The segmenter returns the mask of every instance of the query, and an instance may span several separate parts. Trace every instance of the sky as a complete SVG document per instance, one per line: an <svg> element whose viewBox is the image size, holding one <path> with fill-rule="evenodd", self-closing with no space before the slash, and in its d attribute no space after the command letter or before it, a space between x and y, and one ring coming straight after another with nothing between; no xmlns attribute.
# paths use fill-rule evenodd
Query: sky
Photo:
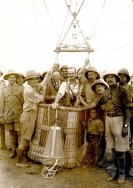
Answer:
<svg viewBox="0 0 133 188"><path fill-rule="evenodd" d="M0 69L6 74L11 69L17 72L25 73L28 70L34 70L41 73L46 70L50 70L52 66L55 62L59 62L61 66L63 65L74 66L77 68L83 66L85 59L89 57L90 59L90 65L96 67L98 71L111 70L118 70L122 68L127 68L132 76L133 72L133 4L132 0L85 0L81 9L77 17L82 32L84 36L90 38L89 41L90 46L94 49L94 52L89 53L75 53L61 52L57 55L54 51L60 42L63 40L63 44L72 45L84 40L83 39L81 33L76 25L76 29L72 26L69 31L64 40L63 39L74 17L69 13L67 16L68 10L64 0L0 0ZM72 12L77 12L82 0L67 0L69 5L71 1L71 7ZM73 39L73 34L76 34L77 39ZM68 17L65 23L66 16Z"/></svg>

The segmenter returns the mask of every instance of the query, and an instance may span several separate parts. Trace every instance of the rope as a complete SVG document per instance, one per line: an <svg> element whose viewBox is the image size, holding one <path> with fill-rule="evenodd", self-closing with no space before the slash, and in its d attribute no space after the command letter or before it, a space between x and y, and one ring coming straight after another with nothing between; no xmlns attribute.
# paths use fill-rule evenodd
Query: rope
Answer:
<svg viewBox="0 0 133 188"><path fill-rule="evenodd" d="M133 18L133 16L131 17L130 17L116 24L105 29L89 37L90 38L91 38L101 33L114 27L128 20Z"/></svg>
<svg viewBox="0 0 133 188"><path fill-rule="evenodd" d="M118 49L123 47L133 42L133 40L132 40L127 43L121 46L111 49L98 49L94 48L94 50L103 51L109 51Z"/></svg>
<svg viewBox="0 0 133 188"><path fill-rule="evenodd" d="M59 37L58 44L57 42L57 47L58 47L60 39L62 35L64 28L64 27L66 23L67 18L69 13L69 9L68 11L65 19L61 33Z"/></svg>
<svg viewBox="0 0 133 188"><path fill-rule="evenodd" d="M127 21L128 20L133 18L133 16L131 17L130 17L118 23L107 28L89 37L87 38L91 38L94 37L99 34L100 34L105 31L117 26L118 25L122 23ZM78 42L73 44L74 45L78 44L84 41L85 40L82 40ZM81 43L84 44L86 43Z"/></svg>
<svg viewBox="0 0 133 188"><path fill-rule="evenodd" d="M96 22L92 31L91 35L91 37L94 31L94 29L95 29L99 19L103 9L106 2L106 0L104 0L104 2L100 12Z"/></svg>
<svg viewBox="0 0 133 188"><path fill-rule="evenodd" d="M58 34L57 30L56 29L53 21L49 11L46 5L45 0L43 0L44 6L45 6L49 16L52 24L55 30L57 37L59 37Z"/></svg>
<svg viewBox="0 0 133 188"><path fill-rule="evenodd" d="M46 71L47 69L43 55L42 50L40 43L39 37L38 33L37 22L36 18L35 13L33 2L32 0L31 0L33 11L35 22L35 24L37 36L38 41L41 54L44 64Z"/></svg>

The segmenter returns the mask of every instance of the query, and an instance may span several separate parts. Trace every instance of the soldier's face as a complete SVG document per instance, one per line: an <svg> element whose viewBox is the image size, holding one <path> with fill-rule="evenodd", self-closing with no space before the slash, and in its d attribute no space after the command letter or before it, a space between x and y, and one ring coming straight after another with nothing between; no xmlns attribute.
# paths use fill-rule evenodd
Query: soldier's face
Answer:
<svg viewBox="0 0 133 188"><path fill-rule="evenodd" d="M14 75L10 75L7 80L8 80L8 81L10 85L14 85L16 82L16 76Z"/></svg>
<svg viewBox="0 0 133 188"><path fill-rule="evenodd" d="M120 82L122 83L126 83L127 81L127 76L123 74L118 75L120 76Z"/></svg>
<svg viewBox="0 0 133 188"><path fill-rule="evenodd" d="M17 80L18 85L23 85L24 81L24 79L21 75Z"/></svg>
<svg viewBox="0 0 133 188"><path fill-rule="evenodd" d="M115 80L117 80L115 76L116 75L107 75L106 77L106 81L109 86L116 85L117 83L117 81Z"/></svg>
<svg viewBox="0 0 133 188"><path fill-rule="evenodd" d="M93 118L97 117L97 111L94 109L93 108L90 112L90 116Z"/></svg>
<svg viewBox="0 0 133 188"><path fill-rule="evenodd" d="M67 77L68 75L68 69L62 69L61 72L62 77Z"/></svg>
<svg viewBox="0 0 133 188"><path fill-rule="evenodd" d="M76 75L76 73L75 69L71 68L73 69L68 69L68 76L70 80L73 79L75 79Z"/></svg>
<svg viewBox="0 0 133 188"><path fill-rule="evenodd" d="M33 87L35 87L37 83L37 78L32 78L28 80L28 84Z"/></svg>
<svg viewBox="0 0 133 188"><path fill-rule="evenodd" d="M97 84L95 87L95 92L100 95L105 89L105 86L100 84Z"/></svg>
<svg viewBox="0 0 133 188"><path fill-rule="evenodd" d="M88 79L90 82L94 82L96 80L97 76L98 75L94 72L89 71L87 75Z"/></svg>
<svg viewBox="0 0 133 188"><path fill-rule="evenodd" d="M53 76L52 76L55 82L56 81L60 80L60 73L58 72L53 72Z"/></svg>

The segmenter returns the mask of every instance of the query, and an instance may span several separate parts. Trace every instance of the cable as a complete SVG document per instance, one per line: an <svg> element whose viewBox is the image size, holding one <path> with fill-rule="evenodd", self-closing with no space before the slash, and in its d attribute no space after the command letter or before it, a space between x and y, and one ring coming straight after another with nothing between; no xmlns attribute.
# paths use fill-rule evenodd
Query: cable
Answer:
<svg viewBox="0 0 133 188"><path fill-rule="evenodd" d="M121 46L111 49L99 49L93 48L94 50L103 51L109 51L118 49L123 47L133 42L133 40L132 40L127 43Z"/></svg>
<svg viewBox="0 0 133 188"><path fill-rule="evenodd" d="M130 17L118 23L107 28L89 37L87 38L89 39L96 36L96 35L100 34L105 31L110 29L122 23L127 21L128 20L133 18L133 16L131 17ZM73 45L80 44L78 43L85 41L83 40L82 40L78 42Z"/></svg>
<svg viewBox="0 0 133 188"><path fill-rule="evenodd" d="M65 19L65 22L64 22L62 30L57 43L57 48L59 44L59 43L63 30L66 23L67 18L69 13L69 9L68 11Z"/></svg>
<svg viewBox="0 0 133 188"><path fill-rule="evenodd" d="M43 0L44 6L45 6L49 16L51 21L56 33L56 34L59 39L58 33L56 29L53 21L49 11L46 5L45 0Z"/></svg>
<svg viewBox="0 0 133 188"><path fill-rule="evenodd" d="M116 24L105 29L89 37L90 38L91 38L101 33L114 27L128 20L133 18L133 16L131 17L130 17Z"/></svg>
<svg viewBox="0 0 133 188"><path fill-rule="evenodd" d="M47 69L43 55L40 43L38 32L37 23L35 13L33 2L32 0L31 0L33 11L35 22L36 29L37 37L38 41L41 54L44 64L46 71Z"/></svg>
<svg viewBox="0 0 133 188"><path fill-rule="evenodd" d="M101 14L103 9L106 2L106 0L104 0L104 2L100 12L96 22L92 31L91 35L91 37L97 24Z"/></svg>

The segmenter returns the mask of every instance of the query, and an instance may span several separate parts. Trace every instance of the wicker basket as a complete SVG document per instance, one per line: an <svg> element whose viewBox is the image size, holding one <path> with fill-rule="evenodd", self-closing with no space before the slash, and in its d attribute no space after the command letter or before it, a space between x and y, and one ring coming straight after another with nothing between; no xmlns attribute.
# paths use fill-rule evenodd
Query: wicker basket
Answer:
<svg viewBox="0 0 133 188"><path fill-rule="evenodd" d="M71 108L63 106L62 106L58 108L58 126L62 127L62 133L63 139L64 151L66 159L65 168L72 168L77 166L86 154L86 147L87 145L85 135L85 129L83 125L82 127L82 122L87 120L86 119L86 112L76 108ZM42 163L42 157L46 142L49 131L44 128L47 126L53 126L55 122L55 110L50 107L50 105L44 104L40 104L39 107L37 121L35 130L31 144L30 150L29 150L28 154L29 158L35 161Z"/></svg>

